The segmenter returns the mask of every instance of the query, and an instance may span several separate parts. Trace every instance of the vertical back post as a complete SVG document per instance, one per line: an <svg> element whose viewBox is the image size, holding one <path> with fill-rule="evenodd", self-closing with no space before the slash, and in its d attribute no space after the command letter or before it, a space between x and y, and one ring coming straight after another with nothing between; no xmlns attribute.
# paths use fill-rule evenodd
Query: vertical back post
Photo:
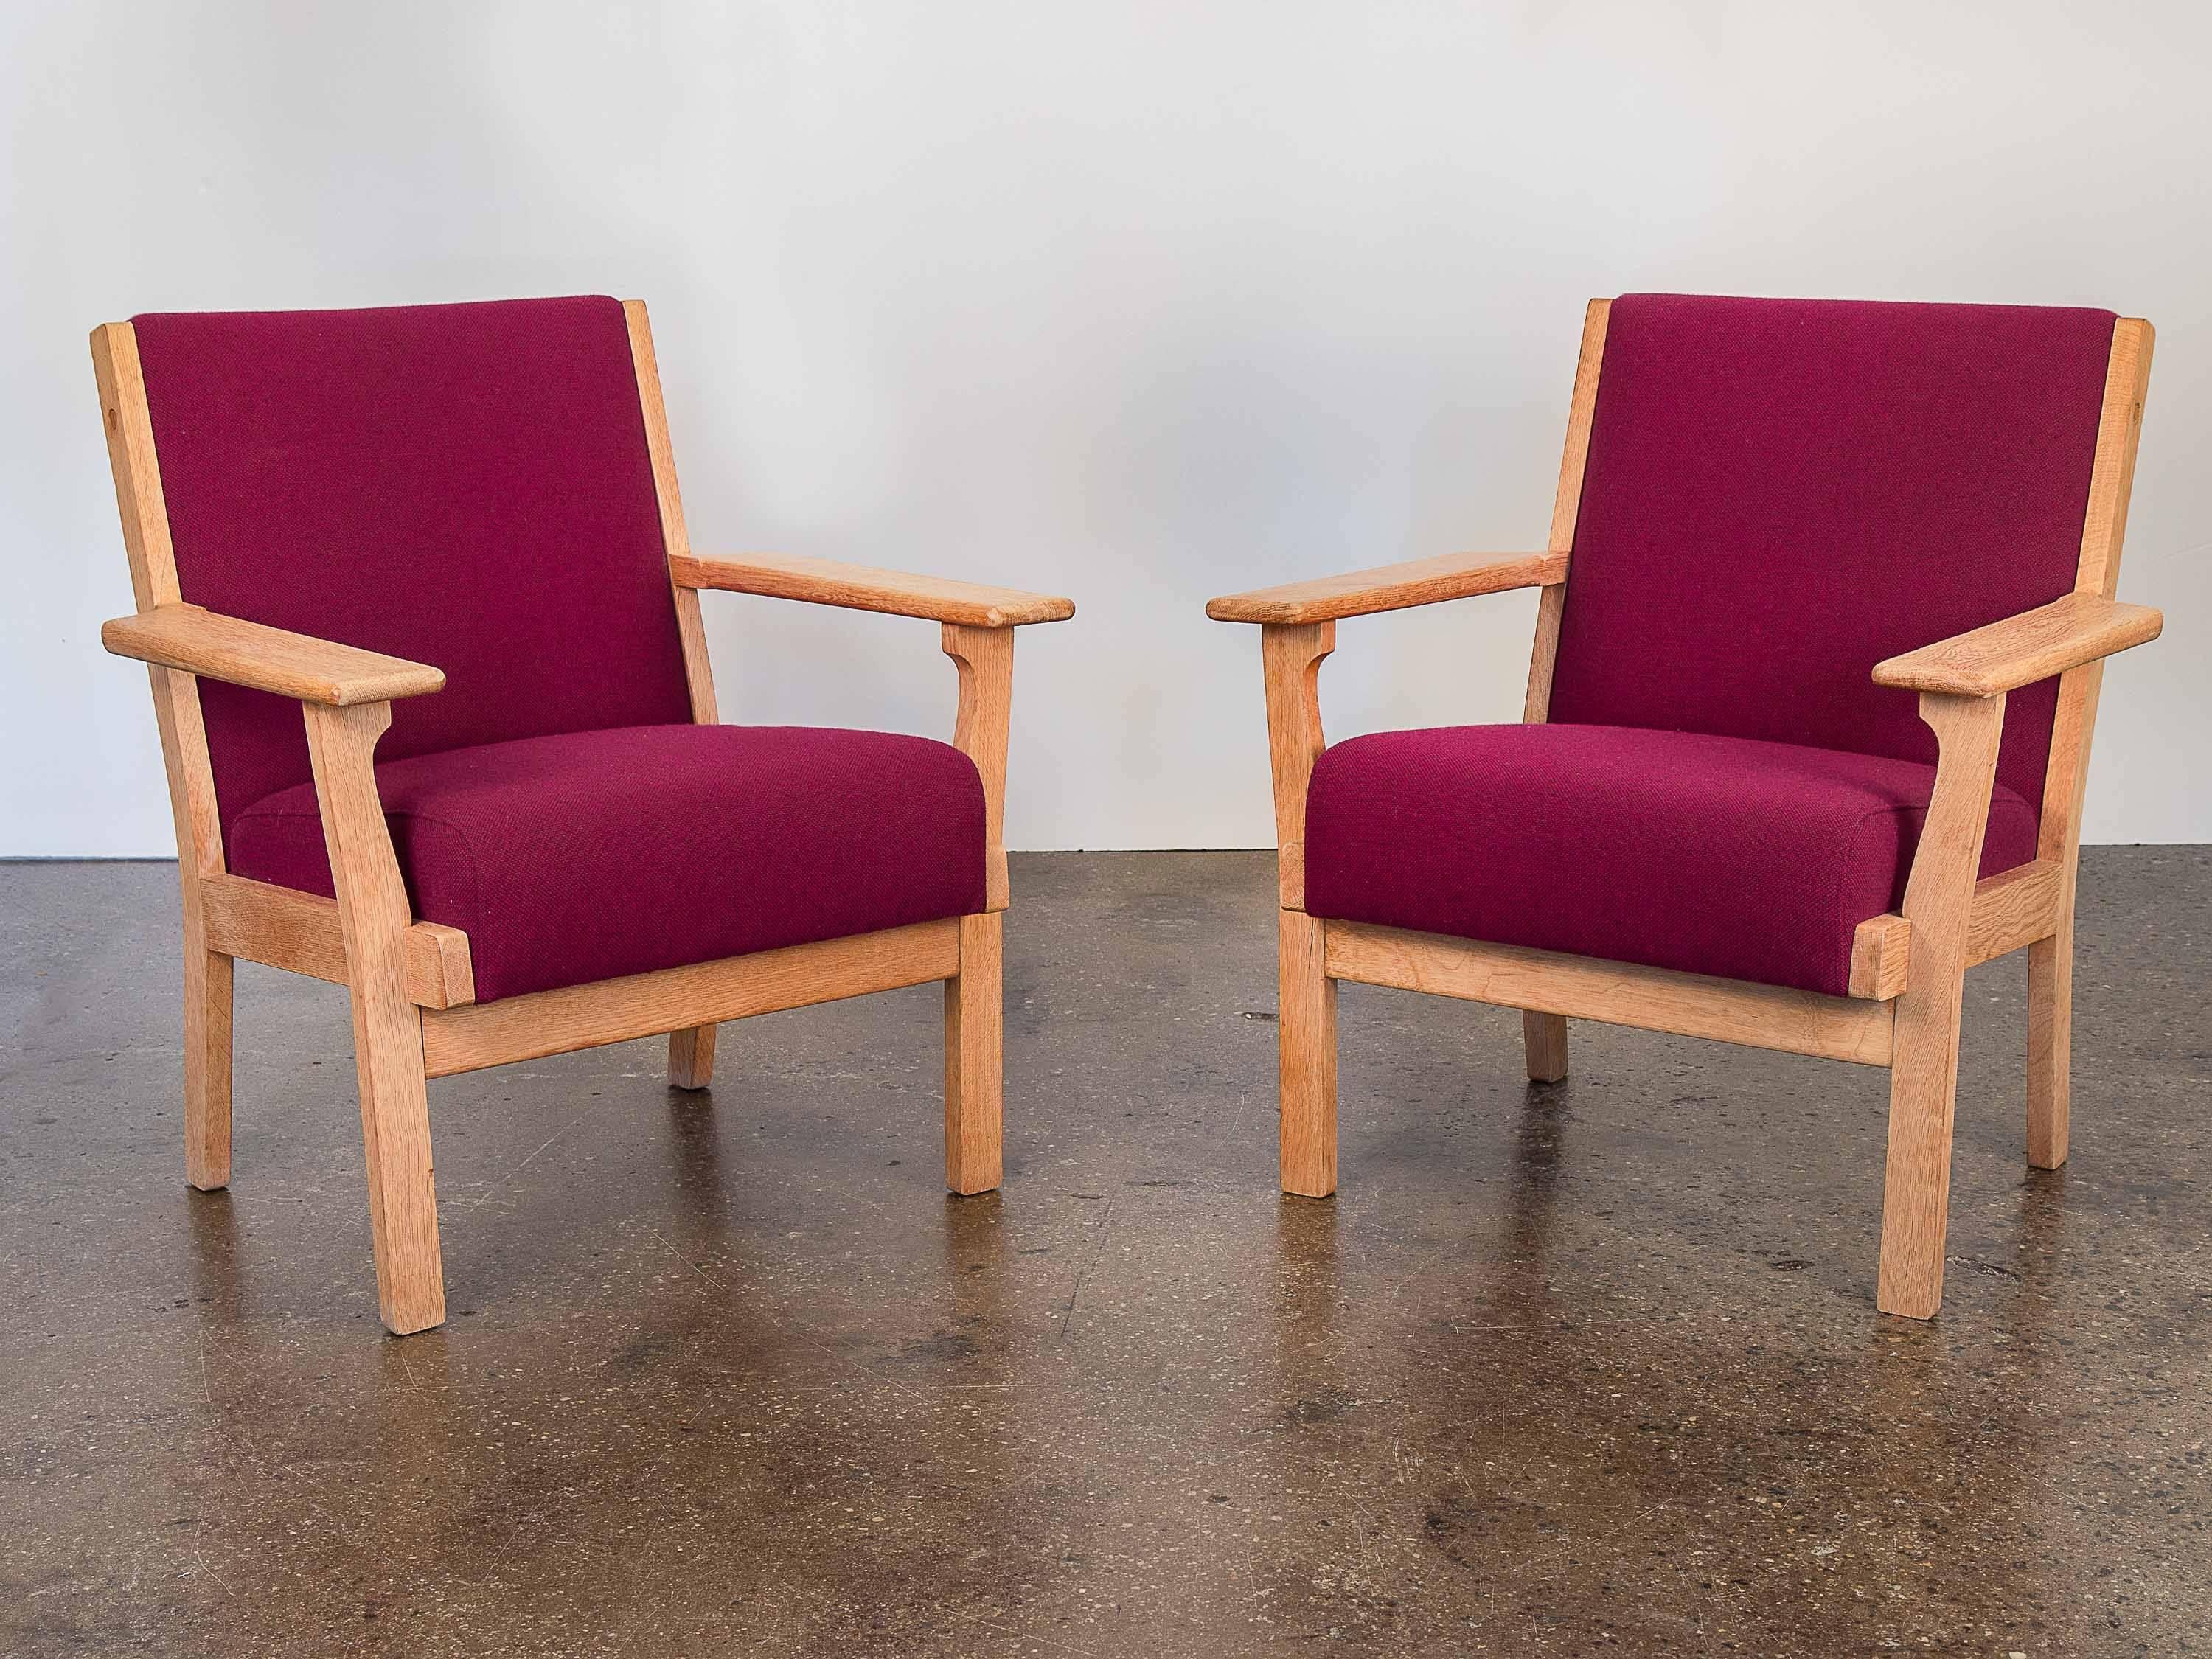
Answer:
<svg viewBox="0 0 2212 1659"><path fill-rule="evenodd" d="M2061 869L2055 931L2029 945L2028 1158L2033 1167L2058 1168L2069 1151L2071 969L2081 817L2091 744L2105 665L2100 660L2069 671L2061 677L2043 793L2037 857ZM2075 591L2114 598L2154 340L2154 330L2141 319L2121 319L2114 325Z"/></svg>
<svg viewBox="0 0 2212 1659"><path fill-rule="evenodd" d="M690 547L647 309L641 300L623 301L651 465L666 558L689 555ZM698 592L677 582L670 577L693 721L701 725L718 724L718 711ZM670 1032L668 1075L672 1086L691 1091L708 1087L713 1067L716 1027L707 1025Z"/></svg>
<svg viewBox="0 0 2212 1659"><path fill-rule="evenodd" d="M1587 308L1547 551L1571 554L1589 444L1611 301L1593 298ZM1542 587L1524 705L1524 724L1547 721L1566 592L1565 580ZM1561 1081L1568 1073L1567 1021L1562 1015L1524 1010L1522 1019L1527 1073L1531 1080L1547 1083Z"/></svg>
<svg viewBox="0 0 2212 1659"><path fill-rule="evenodd" d="M187 1181L209 1191L228 1185L231 1171L233 958L209 950L201 880L224 873L224 851L207 738L194 675L156 665L149 670L178 847L184 942L184 1068ZM120 322L95 328L89 342L137 609L141 614L182 599L141 362L133 325Z"/></svg>

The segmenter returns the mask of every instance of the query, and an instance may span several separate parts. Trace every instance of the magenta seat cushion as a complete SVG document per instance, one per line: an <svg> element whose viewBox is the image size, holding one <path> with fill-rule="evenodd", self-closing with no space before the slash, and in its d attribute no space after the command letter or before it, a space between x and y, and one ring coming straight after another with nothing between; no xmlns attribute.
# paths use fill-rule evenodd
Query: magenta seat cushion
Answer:
<svg viewBox="0 0 2212 1659"><path fill-rule="evenodd" d="M1933 768L1908 760L1716 735L1589 725L1513 725L1395 732L1355 738L1325 750L1311 775L1305 845L1306 905L1309 914L1826 993L1846 994L1853 931L1861 921L1899 906L1934 779ZM2037 813L2014 789L1997 786L1981 869L1988 875L2033 858Z"/></svg>
<svg viewBox="0 0 2212 1659"><path fill-rule="evenodd" d="M2017 307L1867 303L1629 295L1611 307L1549 711L1560 722L1666 728L1932 762L1936 746L1911 692L1873 686L1869 673L1878 660L2047 602L2073 588L2115 318L2109 311ZM2017 796L2039 811L2057 696L2054 680L2012 694L1997 775Z"/></svg>
<svg viewBox="0 0 2212 1659"><path fill-rule="evenodd" d="M985 908L984 804L980 775L965 755L945 744L910 736L829 729L662 725L544 736L389 760L377 767L378 785L416 918L459 927L469 933L478 1001L975 912ZM241 811L231 828L230 868L240 876L329 896L333 889L312 782L281 790Z"/></svg>
<svg viewBox="0 0 2212 1659"><path fill-rule="evenodd" d="M398 702L378 754L388 762L513 738L687 720L690 708L627 324L617 301L586 297L346 311L152 314L134 319L183 599L210 610L425 662L446 672L444 691ZM301 715L293 702L203 679L200 692L225 842L246 807L311 776Z"/></svg>

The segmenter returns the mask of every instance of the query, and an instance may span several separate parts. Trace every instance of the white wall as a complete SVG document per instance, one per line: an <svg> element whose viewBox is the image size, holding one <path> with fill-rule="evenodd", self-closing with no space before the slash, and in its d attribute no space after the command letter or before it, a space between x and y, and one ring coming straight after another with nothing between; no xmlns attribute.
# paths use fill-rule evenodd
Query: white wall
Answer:
<svg viewBox="0 0 2212 1659"><path fill-rule="evenodd" d="M1201 617L1212 592L1452 549L1534 547L1544 534L1583 300L1631 289L2098 304L2150 316L2160 331L2124 587L2170 611L2167 637L2110 675L2087 823L2090 840L2212 841L2204 744L2212 437L2212 24L2200 4L757 4L667 6L19 3L0 11L7 201L0 228L0 854L155 854L172 847L143 676L98 652L96 624L131 605L84 345L91 325L145 309L338 306L594 290L651 301L695 543L813 552L1070 592L1079 618L1021 636L1009 841L1023 848L1270 845L1256 638ZM874 724L949 733L952 677L927 624L710 597L725 718ZM1533 606L1520 595L1347 624L1323 682L1333 730L1516 715Z"/></svg>

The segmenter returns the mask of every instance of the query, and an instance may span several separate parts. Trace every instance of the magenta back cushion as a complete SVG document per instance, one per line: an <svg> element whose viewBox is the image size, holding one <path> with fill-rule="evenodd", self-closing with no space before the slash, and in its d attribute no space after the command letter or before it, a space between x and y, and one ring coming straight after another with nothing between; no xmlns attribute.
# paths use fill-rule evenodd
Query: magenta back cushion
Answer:
<svg viewBox="0 0 2212 1659"><path fill-rule="evenodd" d="M446 672L443 692L397 702L379 762L532 736L689 720L689 701L626 321L618 301L584 297L351 311L149 314L134 319L184 599L210 610L423 662ZM224 835L246 806L311 777L301 714L294 702L202 679L200 692Z"/></svg>
<svg viewBox="0 0 2212 1659"><path fill-rule="evenodd" d="M2090 309L1754 300L1632 294L1612 305L1549 709L1553 722L1657 728L1776 741L1931 763L1936 750L1912 692L1875 687L1869 676L1878 660L2060 598L2075 582L2115 315ZM2050 680L2010 696L1998 779L2039 811L2057 688Z"/></svg>

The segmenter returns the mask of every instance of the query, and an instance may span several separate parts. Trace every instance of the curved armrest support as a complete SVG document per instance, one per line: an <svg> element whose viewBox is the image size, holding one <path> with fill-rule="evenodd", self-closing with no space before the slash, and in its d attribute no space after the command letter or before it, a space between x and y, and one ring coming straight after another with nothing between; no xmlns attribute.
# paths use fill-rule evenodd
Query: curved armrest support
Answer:
<svg viewBox="0 0 2212 1659"><path fill-rule="evenodd" d="M970 627L946 623L942 629L943 649L957 667L959 690L952 744L972 760L981 781L985 804L986 911L1004 911L1010 903L1010 883L1003 829L1006 778L1009 750L1013 635L1008 628Z"/></svg>
<svg viewBox="0 0 2212 1659"><path fill-rule="evenodd" d="M1335 623L1331 620L1301 625L1265 624L1261 629L1264 684L1273 803L1278 835L1279 904L1283 909L1303 910L1304 907L1304 839L1310 775L1327 744L1319 706L1318 678L1322 664L1335 647Z"/></svg>
<svg viewBox="0 0 2212 1659"><path fill-rule="evenodd" d="M101 629L102 644L113 654L295 699L304 703L344 708L440 691L447 683L443 672L434 667L222 615L191 605L173 604L108 622Z"/></svg>
<svg viewBox="0 0 2212 1659"><path fill-rule="evenodd" d="M711 558L687 553L669 556L671 575L678 587L721 590L917 617L962 627L998 629L1069 619L1074 613L1073 602L1064 598L796 556L757 554Z"/></svg>
<svg viewBox="0 0 2212 1659"><path fill-rule="evenodd" d="M1206 604L1206 615L1218 621L1285 625L1314 624L1358 615L1378 613L1523 587L1552 586L1565 581L1569 556L1565 551L1504 556L1489 553L1452 554L1217 598Z"/></svg>
<svg viewBox="0 0 2212 1659"><path fill-rule="evenodd" d="M2163 614L2154 608L2117 602L2093 593L2072 592L2051 603L1881 662L1872 672L1877 684L1956 696L1986 697L2021 688L2154 639L2162 631Z"/></svg>

